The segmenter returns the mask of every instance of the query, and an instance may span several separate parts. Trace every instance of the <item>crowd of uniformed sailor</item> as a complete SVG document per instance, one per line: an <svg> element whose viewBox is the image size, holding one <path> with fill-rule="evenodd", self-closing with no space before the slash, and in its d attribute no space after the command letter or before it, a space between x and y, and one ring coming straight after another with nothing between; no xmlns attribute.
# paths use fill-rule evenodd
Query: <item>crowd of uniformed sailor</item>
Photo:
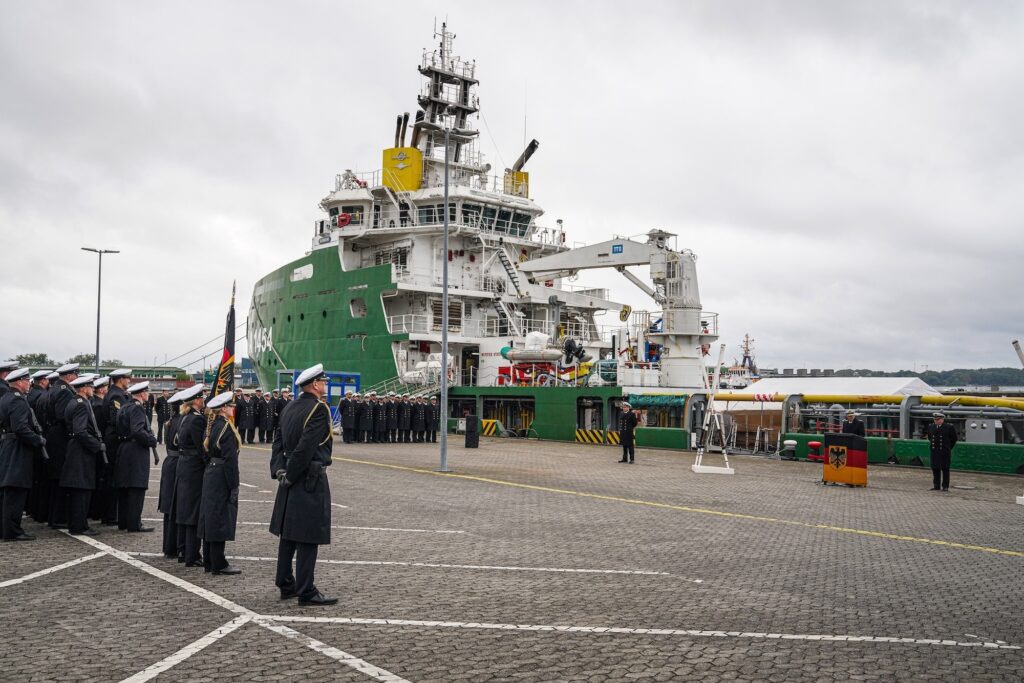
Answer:
<svg viewBox="0 0 1024 683"><path fill-rule="evenodd" d="M365 396L349 390L340 400L338 405L343 441L347 443L415 443L436 442L440 423L440 407L435 396L428 401L424 396L399 395L393 392L380 395L373 391L368 392Z"/></svg>

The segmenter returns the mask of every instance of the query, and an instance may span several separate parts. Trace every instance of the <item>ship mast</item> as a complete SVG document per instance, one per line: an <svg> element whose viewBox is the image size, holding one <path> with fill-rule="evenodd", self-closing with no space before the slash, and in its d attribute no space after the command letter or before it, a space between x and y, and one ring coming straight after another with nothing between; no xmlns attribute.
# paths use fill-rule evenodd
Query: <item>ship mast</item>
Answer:
<svg viewBox="0 0 1024 683"><path fill-rule="evenodd" d="M465 61L453 55L452 46L455 35L447 30L446 23L442 23L441 32L434 32L434 37L439 39L439 49L429 53L425 51L418 71L429 80L417 100L422 111L417 113L416 122L426 121L437 126L468 131L476 131L468 125L468 118L479 111L479 101L472 91L479 81L475 78L475 61ZM426 159L435 159L434 149L444 146L444 131L426 129L423 149ZM463 149L470 143L466 138L451 136L450 159L456 163L471 161L463 159ZM419 146L419 128L414 125L413 146Z"/></svg>

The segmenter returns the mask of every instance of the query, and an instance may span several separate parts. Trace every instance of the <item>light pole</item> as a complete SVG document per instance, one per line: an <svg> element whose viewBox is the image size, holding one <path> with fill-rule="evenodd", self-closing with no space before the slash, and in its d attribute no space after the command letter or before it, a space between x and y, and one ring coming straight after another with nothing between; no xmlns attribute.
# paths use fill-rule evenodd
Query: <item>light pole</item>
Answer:
<svg viewBox="0 0 1024 683"><path fill-rule="evenodd" d="M440 406L441 427L440 432L440 472L449 472L447 460L448 399L448 324L449 304L448 287L449 217L450 213L449 200L449 153L452 134L466 141L479 133L477 131L457 129L430 122L420 123L422 129L444 132L444 204L442 266L442 320Z"/></svg>
<svg viewBox="0 0 1024 683"><path fill-rule="evenodd" d="M95 372L99 375L100 361L100 322L101 300L102 272L102 258L104 254L115 254L120 253L119 250L111 250L83 247L82 250L98 254L98 278L97 301L97 316L96 339L95 364Z"/></svg>

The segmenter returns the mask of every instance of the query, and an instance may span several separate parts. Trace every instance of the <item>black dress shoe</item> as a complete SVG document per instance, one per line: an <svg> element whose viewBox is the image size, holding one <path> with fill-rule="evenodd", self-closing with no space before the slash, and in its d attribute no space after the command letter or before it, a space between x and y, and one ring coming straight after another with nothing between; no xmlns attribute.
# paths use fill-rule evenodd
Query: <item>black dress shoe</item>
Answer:
<svg viewBox="0 0 1024 683"><path fill-rule="evenodd" d="M52 529L66 529L68 528L67 524L48 524L48 527Z"/></svg>
<svg viewBox="0 0 1024 683"><path fill-rule="evenodd" d="M288 600L297 597L297 593L293 589L289 588L282 588L280 591L280 600Z"/></svg>
<svg viewBox="0 0 1024 683"><path fill-rule="evenodd" d="M232 565L227 565L219 570L214 570L213 573L215 575L237 575L242 573L242 570L231 566Z"/></svg>
<svg viewBox="0 0 1024 683"><path fill-rule="evenodd" d="M308 598L299 598L298 605L303 606L327 606L336 604L338 599L325 596L321 593L318 590L314 595Z"/></svg>
<svg viewBox="0 0 1024 683"><path fill-rule="evenodd" d="M203 565L202 561L195 561L193 562L186 562L185 565L187 567L202 567Z"/></svg>
<svg viewBox="0 0 1024 683"><path fill-rule="evenodd" d="M154 531L154 527L141 527L137 529L130 529L127 531L134 533L148 533Z"/></svg>
<svg viewBox="0 0 1024 683"><path fill-rule="evenodd" d="M93 536L97 536L101 533L97 531L90 528L85 529L85 530L77 532L71 532L70 531L71 535Z"/></svg>
<svg viewBox="0 0 1024 683"><path fill-rule="evenodd" d="M32 541L37 540L35 536L27 533L23 533L15 537L2 539L7 542L22 541Z"/></svg>
<svg viewBox="0 0 1024 683"><path fill-rule="evenodd" d="M185 559L184 556L179 555L178 557L177 555L177 561L180 563L185 563Z"/></svg>
<svg viewBox="0 0 1024 683"><path fill-rule="evenodd" d="M618 461L617 462L621 463L625 463L629 462L625 459L621 459Z"/></svg>
<svg viewBox="0 0 1024 683"><path fill-rule="evenodd" d="M178 556L176 554L172 554L164 553L163 556L166 559L172 560L177 559Z"/></svg>
<svg viewBox="0 0 1024 683"><path fill-rule="evenodd" d="M939 491L941 489L938 487L933 487L929 490L935 491Z"/></svg>
<svg viewBox="0 0 1024 683"><path fill-rule="evenodd" d="M942 492L948 492L949 490L949 488L948 487L944 487L943 489L942 487Z"/></svg>

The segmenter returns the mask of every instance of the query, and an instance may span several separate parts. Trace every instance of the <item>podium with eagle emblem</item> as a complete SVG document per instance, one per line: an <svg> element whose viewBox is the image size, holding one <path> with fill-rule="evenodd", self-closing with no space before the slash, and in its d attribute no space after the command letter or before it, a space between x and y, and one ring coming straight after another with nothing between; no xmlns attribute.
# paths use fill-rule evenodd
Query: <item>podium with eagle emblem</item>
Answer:
<svg viewBox="0 0 1024 683"><path fill-rule="evenodd" d="M823 484L845 484L851 486L867 486L867 442L865 438L854 434L834 434L825 434L824 441Z"/></svg>

